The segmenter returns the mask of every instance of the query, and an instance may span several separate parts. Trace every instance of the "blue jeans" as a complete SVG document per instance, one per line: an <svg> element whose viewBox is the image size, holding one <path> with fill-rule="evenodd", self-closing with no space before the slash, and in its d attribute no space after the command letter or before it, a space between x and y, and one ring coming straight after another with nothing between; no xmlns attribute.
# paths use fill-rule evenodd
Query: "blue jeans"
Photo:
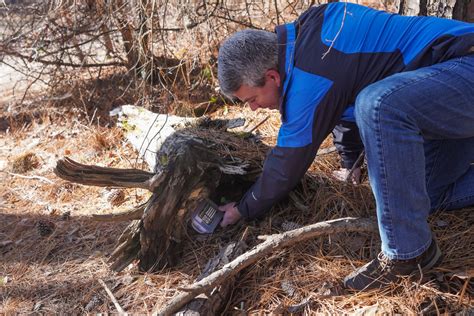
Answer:
<svg viewBox="0 0 474 316"><path fill-rule="evenodd" d="M474 54L412 71L395 74L365 88L357 97L355 109L356 119L366 151L370 183L376 199L378 223L382 244L382 251L391 259L411 259L423 253L430 245L432 238L427 216L436 209L453 209L474 205L474 123Z"/></svg>

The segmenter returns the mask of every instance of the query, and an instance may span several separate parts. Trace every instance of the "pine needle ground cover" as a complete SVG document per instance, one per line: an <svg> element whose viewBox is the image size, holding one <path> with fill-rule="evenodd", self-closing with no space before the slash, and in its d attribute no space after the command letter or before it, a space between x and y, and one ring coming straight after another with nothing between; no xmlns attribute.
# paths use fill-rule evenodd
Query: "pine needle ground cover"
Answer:
<svg viewBox="0 0 474 316"><path fill-rule="evenodd" d="M120 273L113 273L106 262L121 232L128 223L106 223L93 221L90 214L103 214L130 209L146 200L148 193L140 190L90 187L66 182L54 176L52 170L57 159L67 155L82 163L125 168L141 166L136 151L125 142L122 132L116 127L105 128L78 119L73 115L64 115L61 120L44 119L42 124L33 124L4 133L0 139L1 188L0 193L0 314L31 313L116 313L116 308L100 282L105 283L125 311L136 314L144 314L162 306L179 292L179 288L191 284L203 269L208 259L218 253L223 244L243 237L250 247L259 244L258 236L277 233L325 220L349 216L373 217L375 206L366 175L362 184L357 186L345 184L333 179L329 174L339 166L337 154L333 153L318 156L307 177L288 199L274 207L271 214L260 221L243 222L227 230L219 230L212 236L200 236L189 230L182 260L177 266L152 274L140 274L133 264ZM241 272L223 313L277 314L284 313L308 314L387 313L472 314L474 259L473 208L435 214L429 220L444 256L443 263L431 273L418 280L408 279L386 290L367 293L350 293L342 288L341 279L356 267L375 257L380 247L378 235L369 233L346 233L321 237L290 248L277 251ZM247 109L228 107L215 112L215 116L221 118L245 117L247 131L270 115L270 119L254 130L265 144L274 144L279 122L278 114L261 111L254 113ZM329 138L322 147L332 147L332 142Z"/></svg>

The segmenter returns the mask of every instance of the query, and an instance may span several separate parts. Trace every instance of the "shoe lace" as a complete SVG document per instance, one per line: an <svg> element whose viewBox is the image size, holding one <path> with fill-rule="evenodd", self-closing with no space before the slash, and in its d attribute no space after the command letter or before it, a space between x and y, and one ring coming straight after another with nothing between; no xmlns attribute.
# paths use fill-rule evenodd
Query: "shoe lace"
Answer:
<svg viewBox="0 0 474 316"><path fill-rule="evenodd" d="M378 254L377 259L379 262L380 266L382 270L390 269L390 266L391 268L393 262L382 252L382 251Z"/></svg>

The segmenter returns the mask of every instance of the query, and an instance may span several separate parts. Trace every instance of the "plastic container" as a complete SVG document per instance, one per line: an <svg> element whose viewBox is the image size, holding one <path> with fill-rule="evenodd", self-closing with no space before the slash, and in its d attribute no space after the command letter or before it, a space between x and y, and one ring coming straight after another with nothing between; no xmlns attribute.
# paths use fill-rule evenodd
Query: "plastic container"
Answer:
<svg viewBox="0 0 474 316"><path fill-rule="evenodd" d="M204 234L210 234L214 232L217 227L224 216L224 212L218 210L218 206L209 199L204 199L199 202L194 212L193 212L191 224L194 229L199 233Z"/></svg>

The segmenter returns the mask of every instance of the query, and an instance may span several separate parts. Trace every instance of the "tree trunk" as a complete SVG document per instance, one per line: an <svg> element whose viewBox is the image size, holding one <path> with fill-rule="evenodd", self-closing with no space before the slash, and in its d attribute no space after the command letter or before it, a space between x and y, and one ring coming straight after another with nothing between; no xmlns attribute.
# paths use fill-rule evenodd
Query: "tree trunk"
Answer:
<svg viewBox="0 0 474 316"><path fill-rule="evenodd" d="M400 3L400 9L399 13L402 15L411 16L417 16L422 10L420 7L420 0L401 0ZM427 0L423 0L421 1L425 1Z"/></svg>
<svg viewBox="0 0 474 316"><path fill-rule="evenodd" d="M197 190L201 191L201 195L207 196L216 189L220 181L221 173L219 168L220 162L218 157L206 148L197 140L183 135L183 139L176 139L173 161L169 163L163 185L158 192L153 194L150 202L145 210L145 215L142 219L142 227L140 235L141 249L139 255L140 262L139 266L142 271L153 271L168 266L174 266L179 256L180 245L185 225L187 212L180 212L181 208L188 200L192 193ZM190 210L189 206L185 208Z"/></svg>
<svg viewBox="0 0 474 316"><path fill-rule="evenodd" d="M132 21L128 21L127 13L129 13L124 10L130 10L130 4L126 4L123 0L119 0L116 5L117 9L117 12L115 16L117 23L118 28L121 34L124 50L127 57L127 67L129 70L133 70L141 66L140 63L138 47L134 37L134 29Z"/></svg>
<svg viewBox="0 0 474 316"><path fill-rule="evenodd" d="M453 19L469 22L474 22L474 1L470 0L457 0L454 7L453 14Z"/></svg>
<svg viewBox="0 0 474 316"><path fill-rule="evenodd" d="M427 0L426 7L426 15L431 16L433 16L445 18L449 18L449 19L453 18L453 10L457 0ZM461 1L463 0L458 0L459 1L463 2Z"/></svg>
<svg viewBox="0 0 474 316"><path fill-rule="evenodd" d="M454 19L465 21L472 21L474 18L474 1L470 0L401 0L400 3L399 14L409 16L433 16L445 18Z"/></svg>

